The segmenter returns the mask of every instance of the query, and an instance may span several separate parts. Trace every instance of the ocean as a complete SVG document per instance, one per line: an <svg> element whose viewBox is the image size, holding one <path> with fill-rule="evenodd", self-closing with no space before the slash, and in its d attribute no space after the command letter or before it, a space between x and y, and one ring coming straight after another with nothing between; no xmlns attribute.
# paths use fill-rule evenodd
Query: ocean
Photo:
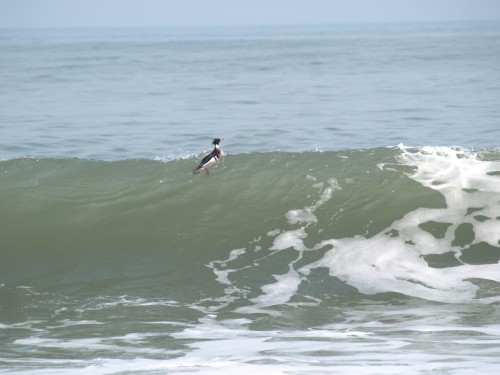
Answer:
<svg viewBox="0 0 500 375"><path fill-rule="evenodd" d="M500 370L500 53L500 22L439 23L156 29L1 29L0 37L0 374L497 374ZM218 136L225 155L208 176L191 172Z"/></svg>

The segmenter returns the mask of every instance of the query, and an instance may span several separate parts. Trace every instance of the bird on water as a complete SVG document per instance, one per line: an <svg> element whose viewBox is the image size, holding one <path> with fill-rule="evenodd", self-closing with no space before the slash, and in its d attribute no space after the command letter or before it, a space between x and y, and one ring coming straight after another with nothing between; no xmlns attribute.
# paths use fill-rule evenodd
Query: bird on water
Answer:
<svg viewBox="0 0 500 375"><path fill-rule="evenodd" d="M197 174L204 170L207 175L209 175L211 167L212 169L222 157L223 153L219 145L222 139L219 138L215 138L212 143L215 146L212 152L204 157L198 165L197 167L193 169L193 174Z"/></svg>

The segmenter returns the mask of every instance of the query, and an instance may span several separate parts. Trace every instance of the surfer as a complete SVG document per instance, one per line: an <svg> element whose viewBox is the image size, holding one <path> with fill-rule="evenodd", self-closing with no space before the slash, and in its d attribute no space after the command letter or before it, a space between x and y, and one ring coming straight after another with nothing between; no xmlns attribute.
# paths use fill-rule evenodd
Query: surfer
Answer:
<svg viewBox="0 0 500 375"><path fill-rule="evenodd" d="M216 165L218 161L222 158L223 154L219 144L222 139L218 138L215 138L212 143L215 146L212 152L204 157L201 161L196 168L193 169L193 174L197 174L202 171L205 171L208 176L211 168Z"/></svg>

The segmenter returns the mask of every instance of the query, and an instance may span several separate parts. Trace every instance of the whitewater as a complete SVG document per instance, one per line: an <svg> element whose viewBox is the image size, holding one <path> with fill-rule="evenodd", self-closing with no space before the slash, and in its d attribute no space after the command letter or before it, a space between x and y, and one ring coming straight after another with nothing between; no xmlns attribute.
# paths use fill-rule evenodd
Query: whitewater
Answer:
<svg viewBox="0 0 500 375"><path fill-rule="evenodd" d="M482 23L316 26L208 29L1 30L0 152L0 374L428 374L497 374L500 369L500 115L499 24ZM209 176L191 173L218 136L225 155Z"/></svg>

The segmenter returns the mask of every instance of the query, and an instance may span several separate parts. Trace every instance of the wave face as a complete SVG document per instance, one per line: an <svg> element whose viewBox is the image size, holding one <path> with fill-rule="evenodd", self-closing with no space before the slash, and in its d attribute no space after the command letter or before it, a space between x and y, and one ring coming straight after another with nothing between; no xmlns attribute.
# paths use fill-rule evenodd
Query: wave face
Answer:
<svg viewBox="0 0 500 375"><path fill-rule="evenodd" d="M146 355L117 339L117 324L134 326L141 343L155 335L145 324L165 324L170 344L158 344L169 359L184 353L186 342L194 342L195 349L210 356L204 332L215 337L235 328L236 336L256 341L255 333L238 336L240 331L310 328L331 322L333 312L362 305L378 306L380 314L387 313L385 304L443 303L474 309L474 306L496 306L500 302L500 153L497 151L470 152L459 147L402 147L331 152L282 153L282 152L227 155L209 177L190 173L197 160L190 158L164 162L138 159L117 162L82 161L77 159L17 159L0 162L0 295L3 302L1 329L9 328L13 347L9 358L14 358L27 346L34 357L51 358L49 364L37 365L54 370L56 360L73 369L104 365L95 358L105 356L115 359L96 335L89 342L85 332L107 332L124 355L154 357L159 354L154 351ZM74 355L76 364L49 350L67 344L55 321L70 330L79 349L94 342L95 350ZM279 350L267 361L253 353L247 359L278 364ZM167 362L181 372L187 368L179 362ZM164 368L151 361L151 371ZM355 338L368 334L365 326ZM231 322L222 329L220 321Z"/></svg>

